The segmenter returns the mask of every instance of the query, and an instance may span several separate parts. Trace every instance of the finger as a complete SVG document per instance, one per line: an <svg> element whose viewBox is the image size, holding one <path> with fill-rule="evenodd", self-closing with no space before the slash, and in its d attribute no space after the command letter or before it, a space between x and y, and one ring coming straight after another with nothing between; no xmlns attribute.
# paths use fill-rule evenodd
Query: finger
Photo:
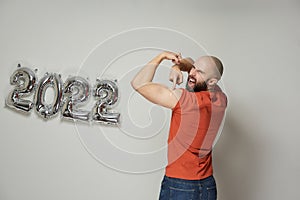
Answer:
<svg viewBox="0 0 300 200"><path fill-rule="evenodd" d="M176 78L173 78L173 82L172 89L174 90L176 87Z"/></svg>
<svg viewBox="0 0 300 200"><path fill-rule="evenodd" d="M182 58L182 57L181 53L178 53L178 57L180 61Z"/></svg>
<svg viewBox="0 0 300 200"><path fill-rule="evenodd" d="M178 78L178 84L181 84L183 81L183 75L181 73Z"/></svg>
<svg viewBox="0 0 300 200"><path fill-rule="evenodd" d="M180 62L178 58L179 57L176 57L172 59L172 62L175 64L179 64Z"/></svg>
<svg viewBox="0 0 300 200"><path fill-rule="evenodd" d="M171 69L169 75L169 81L172 82L173 82L174 76L173 72L174 74L173 69Z"/></svg>

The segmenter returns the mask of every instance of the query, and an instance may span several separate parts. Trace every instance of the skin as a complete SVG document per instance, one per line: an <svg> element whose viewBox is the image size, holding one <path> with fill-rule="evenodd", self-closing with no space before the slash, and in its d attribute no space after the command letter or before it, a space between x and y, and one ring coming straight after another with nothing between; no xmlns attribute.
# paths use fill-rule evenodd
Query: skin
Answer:
<svg viewBox="0 0 300 200"><path fill-rule="evenodd" d="M155 57L138 72L131 82L132 87L139 93L151 102L162 106L168 108L173 109L176 105L182 94L182 89L175 88L176 84L181 84L183 75L181 71L186 71L190 74L187 82L187 86L192 89L195 88L196 85L206 83L207 87L207 90L212 90L215 85L217 84L218 80L215 73L215 68L214 64L208 56L201 57L199 61L196 66L191 65L186 59L182 59L181 55L177 53L165 51L159 54ZM169 78L173 83L173 88L168 88L167 86L157 83L152 82L154 76L157 69L159 65L163 60L168 60L172 61L174 65L171 70Z"/></svg>

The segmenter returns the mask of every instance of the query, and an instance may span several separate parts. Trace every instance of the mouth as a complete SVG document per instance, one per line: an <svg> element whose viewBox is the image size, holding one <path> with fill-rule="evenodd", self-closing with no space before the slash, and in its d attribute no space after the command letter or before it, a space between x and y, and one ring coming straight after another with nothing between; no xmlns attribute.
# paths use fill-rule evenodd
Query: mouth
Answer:
<svg viewBox="0 0 300 200"><path fill-rule="evenodd" d="M188 77L188 83L189 87L194 87L196 83L196 79L192 77Z"/></svg>

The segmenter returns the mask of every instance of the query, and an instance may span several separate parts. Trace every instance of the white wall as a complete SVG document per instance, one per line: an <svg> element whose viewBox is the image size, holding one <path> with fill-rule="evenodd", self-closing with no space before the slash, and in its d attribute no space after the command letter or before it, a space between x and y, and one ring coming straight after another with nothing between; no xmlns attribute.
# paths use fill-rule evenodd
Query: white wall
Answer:
<svg viewBox="0 0 300 200"><path fill-rule="evenodd" d="M140 127L130 127L129 122L123 119L123 128L113 128L96 125L75 124L63 121L59 116L44 122L33 110L29 117L4 107L7 94L12 88L9 83L9 78L19 62L33 68L38 68L38 77L41 78L45 72L60 72L64 80L69 75L78 73L90 77L91 84L95 83L95 77L104 70L104 66L100 66L103 58L107 62L114 56L136 47L142 47L143 41L147 46L153 42L154 46L182 52L186 56L197 56L196 47L189 43L194 39L209 53L221 58L225 66L223 83L229 98L229 106L223 133L215 148L214 155L215 174L218 185L218 195L220 200L299 199L298 182L300 175L299 144L300 94L298 90L298 76L300 63L297 57L300 51L300 2L295 0L275 1L154 1L143 2L134 0L119 1L15 1L1 0L0 5L0 53L2 105L0 115L1 130L0 137L0 200L31 199L79 199L157 199L163 171L163 157L158 161L160 168L153 164L151 156L146 157L144 164L141 157L135 158L132 154L153 151L164 146L169 115L168 111L152 108L152 122L147 114L151 105L141 100L129 87L120 85L120 102L116 109L124 116L130 116L134 123L142 127L149 125L144 133ZM109 76L122 79L122 85L132 77L136 66L146 63L158 50L143 50L124 56L110 67ZM121 34L120 53L115 42L119 37L113 38L105 49L101 46L84 62L91 50L110 37L123 31L141 27L162 27L162 37L166 44L147 30L143 36L137 31L127 37L131 40L125 41L126 35ZM133 153L123 156L103 144L99 145L102 141L98 133L103 133L114 145ZM170 41L166 41L168 33L172 35ZM165 68L159 80L164 80ZM177 32L185 33L189 38ZM153 171L147 173L142 170Z"/></svg>

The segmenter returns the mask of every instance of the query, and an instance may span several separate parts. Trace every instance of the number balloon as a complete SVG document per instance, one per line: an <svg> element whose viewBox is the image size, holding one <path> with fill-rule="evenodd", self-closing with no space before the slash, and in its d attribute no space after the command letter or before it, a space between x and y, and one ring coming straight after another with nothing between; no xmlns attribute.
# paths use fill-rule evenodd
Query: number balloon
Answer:
<svg viewBox="0 0 300 200"><path fill-rule="evenodd" d="M77 119L85 121L89 121L90 117L90 112L83 110L79 110L77 106L77 105L81 104L86 101L87 101L90 95L90 89L88 81L83 78L78 76L74 76L67 79L64 85L64 94L65 102L62 108L62 115L64 118L73 119Z"/></svg>
<svg viewBox="0 0 300 200"><path fill-rule="evenodd" d="M22 111L26 112L30 111L33 107L34 106L33 102L29 100L21 99L21 97L25 97L30 95L34 89L35 87L36 81L36 77L34 73L31 69L24 67L20 67L20 65L18 65L19 69L18 69L11 75L10 80L10 84L12 85L16 85L14 90L10 93L6 99L6 105L11 108Z"/></svg>
<svg viewBox="0 0 300 200"><path fill-rule="evenodd" d="M118 98L118 88L115 81L105 80L97 80L97 82L94 88L93 96L98 100L93 109L93 120L97 122L100 122L106 124L118 124L120 115L119 113L115 113L109 112L107 111L107 107L110 107L117 102Z"/></svg>
<svg viewBox="0 0 300 200"><path fill-rule="evenodd" d="M14 71L10 78L10 84L14 85L14 89L10 92L5 101L6 105L10 108L28 113L34 106L38 115L45 119L47 119L57 114L61 110L62 117L68 119L87 121L92 121L114 125L119 124L120 113L110 111L110 109L118 100L118 89L116 80L97 80L93 91L93 95L96 101L92 111L83 110L79 108L89 99L91 93L89 82L85 79L79 76L74 76L70 77L63 83L60 75L53 73L47 73L41 78L37 85L37 80L36 75L33 70L23 67L19 64L18 69ZM49 103L48 98L46 94L49 89L53 89L54 93L53 94L51 103ZM24 98L31 95L34 92L34 100L32 101Z"/></svg>
<svg viewBox="0 0 300 200"><path fill-rule="evenodd" d="M55 73L49 73L51 74L46 73L44 77L40 80L38 86L35 96L35 104L37 113L41 116L46 119L53 116L54 115L59 111L63 93L63 87L61 77ZM54 90L54 100L52 104L46 104L45 97L46 92L49 87L52 87Z"/></svg>

